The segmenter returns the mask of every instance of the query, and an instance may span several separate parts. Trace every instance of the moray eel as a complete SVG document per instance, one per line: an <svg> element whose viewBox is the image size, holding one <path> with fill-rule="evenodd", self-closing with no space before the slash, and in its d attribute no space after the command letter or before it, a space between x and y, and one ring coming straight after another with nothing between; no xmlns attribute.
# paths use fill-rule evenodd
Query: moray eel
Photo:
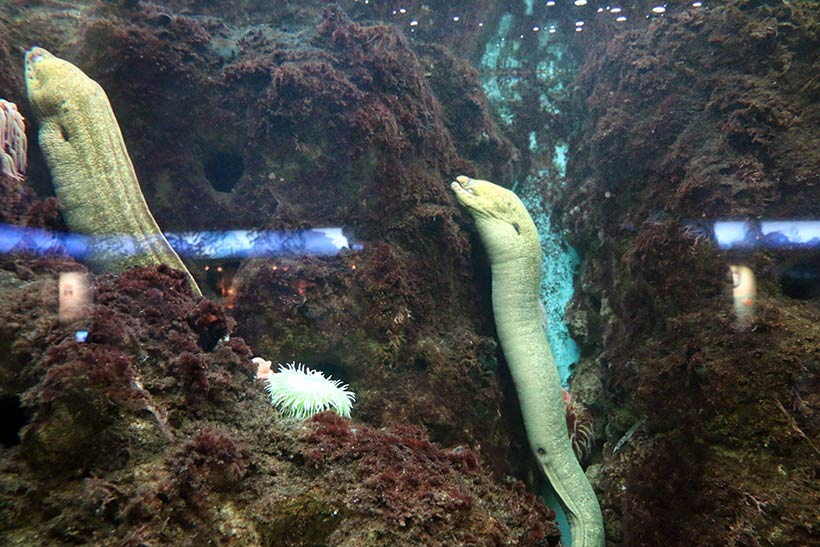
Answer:
<svg viewBox="0 0 820 547"><path fill-rule="evenodd" d="M101 86L72 64L56 57L44 49L36 47L25 53L25 76L28 98L39 124L38 140L50 170L56 193L63 204L66 221L71 230L91 236L94 242L87 260L94 266L105 271L120 272L132 266L152 266L163 264L186 272L194 294L200 295L201 291L190 273L164 236L148 208L108 98Z"/></svg>
<svg viewBox="0 0 820 547"><path fill-rule="evenodd" d="M492 303L498 337L515 384L530 445L542 471L549 481L567 512L571 530L573 547L604 547L605 541L602 514L593 490L574 454L568 435L561 384L544 330L539 301L541 264L540 240L535 225L522 202L513 192L491 182L460 176L450 185L457 199L472 215L491 264L492 276Z"/></svg>

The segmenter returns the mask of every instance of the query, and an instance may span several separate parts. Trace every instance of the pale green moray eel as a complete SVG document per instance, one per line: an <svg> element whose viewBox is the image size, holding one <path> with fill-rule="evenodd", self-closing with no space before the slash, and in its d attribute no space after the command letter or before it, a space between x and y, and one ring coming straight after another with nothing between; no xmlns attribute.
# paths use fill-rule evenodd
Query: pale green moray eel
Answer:
<svg viewBox="0 0 820 547"><path fill-rule="evenodd" d="M567 512L571 530L573 547L604 547L605 541L602 514L593 490L574 454L568 435L561 384L544 330L539 300L541 263L540 241L535 225L523 204L513 192L493 183L461 176L450 185L458 200L472 215L491 263L492 277L492 301L498 337L515 384L530 445L537 460Z"/></svg>
<svg viewBox="0 0 820 547"><path fill-rule="evenodd" d="M147 206L118 125L107 96L101 86L72 64L56 57L44 49L35 47L25 54L25 75L28 98L40 126L38 140L49 167L57 195L65 207L64 214L70 230L94 237L105 244L93 246L88 262L106 271L119 272L133 266L149 266L163 264L186 272L194 294L201 294L199 287L177 254L165 238Z"/></svg>

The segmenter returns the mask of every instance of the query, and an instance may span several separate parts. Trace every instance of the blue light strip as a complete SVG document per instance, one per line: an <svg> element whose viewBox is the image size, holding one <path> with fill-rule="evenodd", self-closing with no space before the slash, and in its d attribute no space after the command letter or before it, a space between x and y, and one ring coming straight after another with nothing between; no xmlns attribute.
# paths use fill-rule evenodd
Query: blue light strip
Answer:
<svg viewBox="0 0 820 547"><path fill-rule="evenodd" d="M762 220L764 221L718 221L714 223L714 235L719 248L726 250L783 249L820 249L820 221L812 221Z"/></svg>
<svg viewBox="0 0 820 547"><path fill-rule="evenodd" d="M173 233L165 234L168 241L182 258L204 260L237 259L282 256L335 256L343 249L361 250L363 245L350 243L340 228L317 228L304 230L284 231L240 230ZM58 254L67 254L79 260L86 259L95 248L117 249L125 255L139 253L139 246L135 239L127 236L88 236L80 234L49 232L41 229L21 227L0 223L0 253L21 252L31 252L39 255Z"/></svg>

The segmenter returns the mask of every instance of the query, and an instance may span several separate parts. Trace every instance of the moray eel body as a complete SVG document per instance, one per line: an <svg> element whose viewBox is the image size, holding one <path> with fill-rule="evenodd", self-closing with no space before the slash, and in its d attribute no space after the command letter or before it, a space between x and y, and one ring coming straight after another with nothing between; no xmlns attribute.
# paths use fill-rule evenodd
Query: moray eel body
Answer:
<svg viewBox="0 0 820 547"><path fill-rule="evenodd" d="M531 449L567 512L571 530L573 547L603 547L605 543L602 514L593 490L574 454L568 435L561 384L544 330L539 301L541 264L540 242L535 225L520 199L511 191L492 183L462 176L450 185L458 200L472 215L491 263L493 309L498 336L515 384Z"/></svg>
<svg viewBox="0 0 820 547"><path fill-rule="evenodd" d="M107 96L101 86L72 64L56 57L44 49L35 47L25 54L25 76L28 97L40 126L38 140L49 167L57 195L65 207L64 214L70 229L93 237L94 244L87 258L92 265L105 271L119 272L133 266L149 266L164 264L187 273L194 294L201 294L194 279L160 230L145 201L118 125Z"/></svg>

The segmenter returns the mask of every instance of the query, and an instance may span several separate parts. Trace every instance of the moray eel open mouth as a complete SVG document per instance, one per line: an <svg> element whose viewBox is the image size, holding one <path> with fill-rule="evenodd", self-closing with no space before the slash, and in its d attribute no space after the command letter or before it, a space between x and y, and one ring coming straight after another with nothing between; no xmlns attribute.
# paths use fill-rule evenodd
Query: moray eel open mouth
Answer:
<svg viewBox="0 0 820 547"><path fill-rule="evenodd" d="M482 204L486 199L482 200L482 194L486 193L488 182L475 179L465 176L459 176L451 183L451 187L458 201L464 206L469 209L472 214L488 215L489 211Z"/></svg>
<svg viewBox="0 0 820 547"><path fill-rule="evenodd" d="M529 226L528 233L531 237L531 244L540 245L535 227L520 200L511 190L484 180L475 179L465 176L459 176L450 184L457 200L467 209L474 218L493 223L500 230L513 230L516 235L521 235L521 229L525 224ZM486 239L490 234L483 230L481 223L477 223L486 247L491 245ZM504 242L502 246L509 247L508 243ZM487 250L492 253L492 248Z"/></svg>
<svg viewBox="0 0 820 547"><path fill-rule="evenodd" d="M455 191L459 189L465 191L470 194L475 195L474 187L476 180L465 176L459 176L452 184Z"/></svg>
<svg viewBox="0 0 820 547"><path fill-rule="evenodd" d="M478 198L478 188L482 181L463 176L459 176L451 184L451 188L459 202L471 209L475 209L475 202L473 198Z"/></svg>

